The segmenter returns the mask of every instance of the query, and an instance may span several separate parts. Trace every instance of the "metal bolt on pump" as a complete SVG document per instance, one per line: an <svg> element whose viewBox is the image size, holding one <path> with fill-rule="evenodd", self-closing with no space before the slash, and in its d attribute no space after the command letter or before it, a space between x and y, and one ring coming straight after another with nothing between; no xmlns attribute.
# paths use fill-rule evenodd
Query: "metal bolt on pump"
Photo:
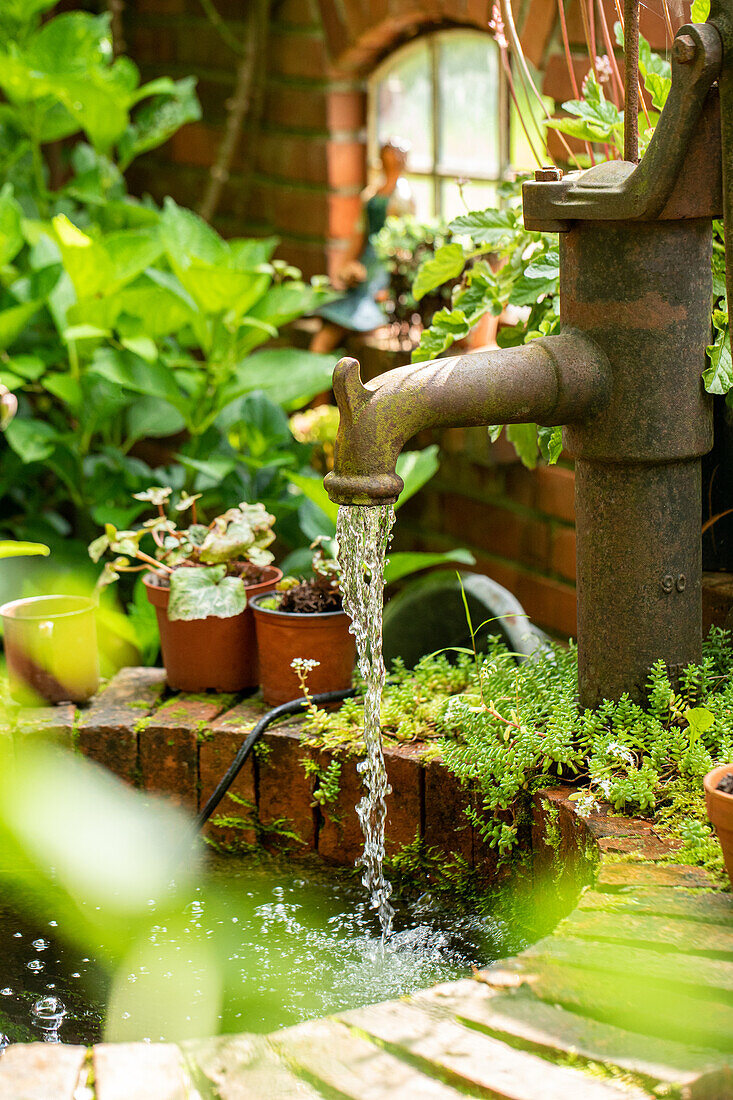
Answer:
<svg viewBox="0 0 733 1100"><path fill-rule="evenodd" d="M701 659L701 457L712 447L712 406L701 380L710 335L712 219L724 215L730 302L733 256L733 0L712 0L709 21L680 29L671 53L672 83L669 97L643 159L637 164L635 57L638 53L638 0L626 0L627 72L625 159L566 174L543 168L523 189L525 226L559 234L561 333L518 348L476 353L398 368L363 386L356 359L342 359L334 373L334 387L341 415L333 470L325 479L330 498L338 503L370 505L394 501L403 487L394 465L405 441L426 427L529 422L564 426L563 445L575 457L576 497L579 691L583 707L627 693L637 700L644 696L651 665L662 656L674 678L685 665Z"/></svg>

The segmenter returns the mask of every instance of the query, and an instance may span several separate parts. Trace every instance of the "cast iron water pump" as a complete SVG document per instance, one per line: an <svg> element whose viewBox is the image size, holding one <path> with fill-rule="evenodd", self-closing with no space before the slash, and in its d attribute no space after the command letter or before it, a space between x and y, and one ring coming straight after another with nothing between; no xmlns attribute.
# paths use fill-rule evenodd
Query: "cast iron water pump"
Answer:
<svg viewBox="0 0 733 1100"><path fill-rule="evenodd" d="M530 422L563 426L564 446L575 457L579 679L581 705L594 707L604 698L643 697L652 663L663 656L674 679L685 665L701 659L701 457L712 447L712 408L701 379L711 332L712 273L712 218L725 215L729 288L733 253L733 0L713 0L708 23L683 26L672 45L672 90L642 162L636 165L629 94L626 115L627 158L568 175L549 169L524 186L524 217L527 228L559 232L561 333L518 348L483 352L398 368L363 386L357 360L341 359L334 372L334 389L341 414L333 471L325 479L330 498L340 504L374 505L395 500L403 487L394 466L404 442L424 427ZM636 88L634 66L627 63L627 88ZM627 58L635 56L627 19Z"/></svg>

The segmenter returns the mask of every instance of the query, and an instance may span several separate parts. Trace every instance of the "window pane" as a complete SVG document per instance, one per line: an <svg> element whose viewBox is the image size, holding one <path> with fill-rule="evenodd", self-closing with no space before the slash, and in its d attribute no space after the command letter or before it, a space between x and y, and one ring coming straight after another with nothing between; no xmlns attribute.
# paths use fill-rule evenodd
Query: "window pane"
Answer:
<svg viewBox="0 0 733 1100"><path fill-rule="evenodd" d="M496 194L496 188L494 184L480 181L469 181L459 188L455 180L443 180L441 184L441 215L448 221L468 211L483 210L497 205Z"/></svg>
<svg viewBox="0 0 733 1100"><path fill-rule="evenodd" d="M433 166L432 141L432 106L430 61L428 45L423 41L398 53L394 60L379 76L374 90L376 117L376 146L372 155L378 155L379 147L392 137L398 136L411 142L411 150L408 164L413 170L429 172Z"/></svg>
<svg viewBox="0 0 733 1100"><path fill-rule="evenodd" d="M407 175L415 202L416 216L419 220L427 220L435 217L434 190L434 184L433 179L427 179L423 177L416 177Z"/></svg>
<svg viewBox="0 0 733 1100"><path fill-rule="evenodd" d="M490 35L456 32L442 34L438 40L438 97L440 106L439 163L442 172L469 177L475 175L498 177L500 170L499 115L499 69L498 50Z"/></svg>

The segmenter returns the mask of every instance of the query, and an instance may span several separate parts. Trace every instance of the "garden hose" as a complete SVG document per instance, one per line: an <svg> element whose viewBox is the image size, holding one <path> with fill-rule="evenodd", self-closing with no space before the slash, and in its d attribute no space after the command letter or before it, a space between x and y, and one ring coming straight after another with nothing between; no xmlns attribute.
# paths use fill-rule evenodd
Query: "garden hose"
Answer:
<svg viewBox="0 0 733 1100"><path fill-rule="evenodd" d="M222 800L244 765L256 743L267 728L272 724L282 718L299 713L312 705L320 706L342 701L355 695L355 688L340 690L313 695L309 698L303 697L280 705L267 712L257 723L242 743L231 764L195 820L194 830L198 833Z"/></svg>

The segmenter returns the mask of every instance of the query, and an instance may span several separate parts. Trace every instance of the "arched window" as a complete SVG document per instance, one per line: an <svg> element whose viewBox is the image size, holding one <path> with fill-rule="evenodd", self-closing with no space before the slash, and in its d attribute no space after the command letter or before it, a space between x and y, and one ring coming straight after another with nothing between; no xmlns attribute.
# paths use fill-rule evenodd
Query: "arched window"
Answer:
<svg viewBox="0 0 733 1100"><path fill-rule="evenodd" d="M512 115L498 48L489 34L470 30L452 29L423 36L394 52L374 71L369 82L369 162L372 175L379 170L379 148L389 137L398 136L409 140L411 147L407 174L414 192L418 217L427 218L438 215L449 219L468 209L480 209L491 205L496 196L496 186L512 163L526 162L526 154L513 139Z"/></svg>

